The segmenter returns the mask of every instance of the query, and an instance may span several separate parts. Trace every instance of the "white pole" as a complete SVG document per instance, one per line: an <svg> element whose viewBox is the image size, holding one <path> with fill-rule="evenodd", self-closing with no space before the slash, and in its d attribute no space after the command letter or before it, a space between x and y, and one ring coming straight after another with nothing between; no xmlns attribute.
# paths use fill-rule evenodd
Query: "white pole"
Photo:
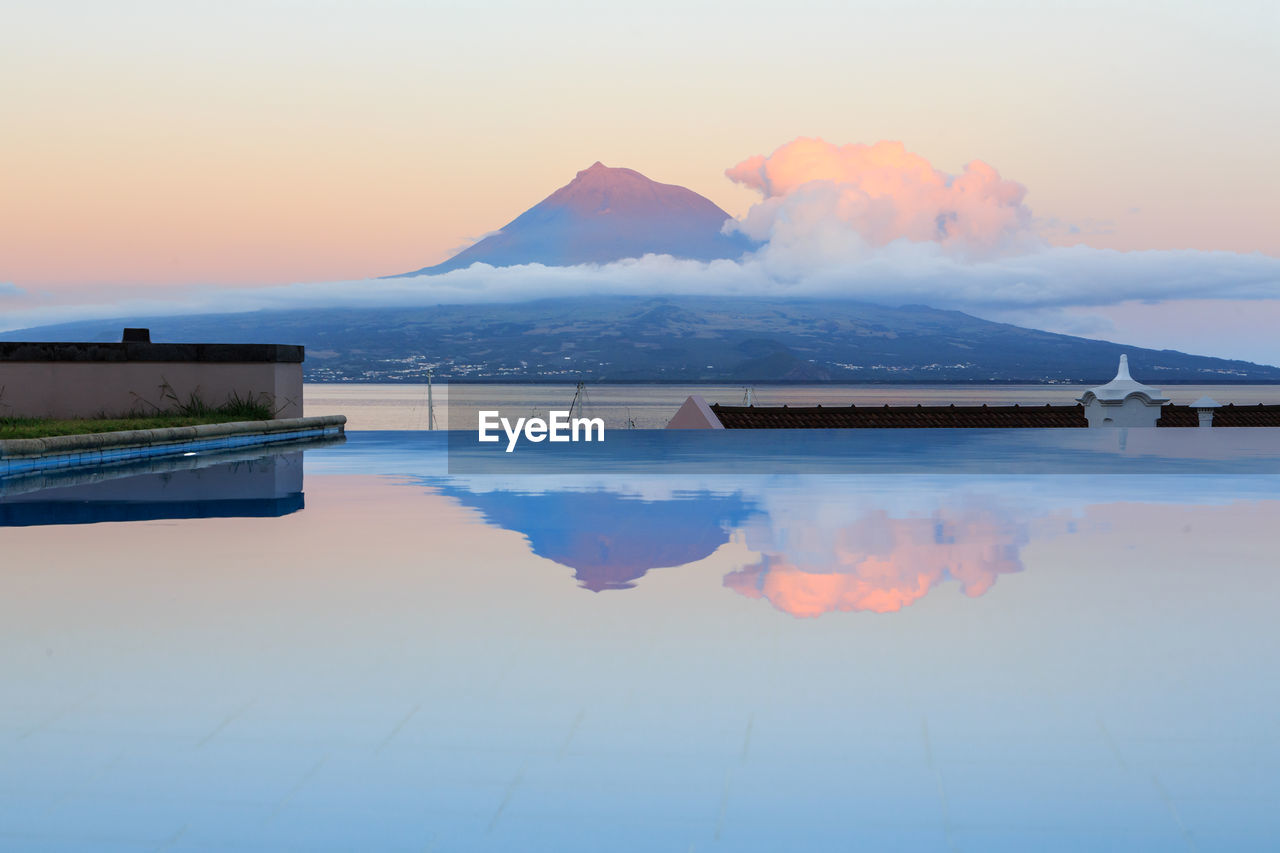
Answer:
<svg viewBox="0 0 1280 853"><path fill-rule="evenodd" d="M433 404L433 395L432 382L433 370L429 368L427 371L428 387L427 391L428 413L428 430L432 430L436 429L436 423Z"/></svg>

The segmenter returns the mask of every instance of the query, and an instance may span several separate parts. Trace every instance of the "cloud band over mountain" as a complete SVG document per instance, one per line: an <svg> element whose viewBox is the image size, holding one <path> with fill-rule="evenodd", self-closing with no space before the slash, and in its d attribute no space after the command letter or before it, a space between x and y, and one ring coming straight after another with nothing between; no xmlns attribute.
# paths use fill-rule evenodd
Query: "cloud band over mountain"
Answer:
<svg viewBox="0 0 1280 853"><path fill-rule="evenodd" d="M536 264L497 268L480 265L431 277L325 282L254 288L191 287L175 289L169 298L140 298L107 304L85 300L80 306L58 309L60 313L101 316L103 310L241 311L290 307L414 305L528 300L599 293L822 297L845 296L853 299L898 304L926 302L937 307L978 310L1112 305L1134 300L1199 299L1265 300L1280 297L1280 259L1258 253L1244 254L1188 250L1123 252L1082 247L1050 247L1031 253L975 262L954 258L934 245L893 243L855 261L821 265L769 247L741 262L725 260L702 262L653 255L601 265L549 267Z"/></svg>

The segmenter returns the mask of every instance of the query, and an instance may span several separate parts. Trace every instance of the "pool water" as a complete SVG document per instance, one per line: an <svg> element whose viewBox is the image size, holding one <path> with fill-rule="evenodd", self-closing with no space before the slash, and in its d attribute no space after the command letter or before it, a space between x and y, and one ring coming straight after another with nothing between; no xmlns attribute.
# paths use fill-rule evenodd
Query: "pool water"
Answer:
<svg viewBox="0 0 1280 853"><path fill-rule="evenodd" d="M459 473L440 433L352 433L345 444L308 450L264 450L0 486L0 850L549 850L553 851L1030 850L1262 850L1280 847L1280 556L1280 476L1264 466L1268 439L1249 438L1242 454L1198 465L1148 452L1119 475L984 464L992 443L970 443L954 466L886 435L881 455L933 459L932 465L821 465L841 450L826 444L807 465L781 465L768 448L684 468L631 465Z"/></svg>

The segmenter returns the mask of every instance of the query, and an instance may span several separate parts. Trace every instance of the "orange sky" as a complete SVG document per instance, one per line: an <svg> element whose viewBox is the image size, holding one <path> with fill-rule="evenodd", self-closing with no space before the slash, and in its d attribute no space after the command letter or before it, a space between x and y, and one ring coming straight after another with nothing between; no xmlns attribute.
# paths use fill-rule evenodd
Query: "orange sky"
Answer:
<svg viewBox="0 0 1280 853"><path fill-rule="evenodd" d="M6 117L0 148L0 281L37 289L83 285L248 284L357 278L401 272L439 261L470 240L507 222L597 159L700 191L737 216L756 198L724 177L725 168L803 135L844 143L897 139L947 173L979 158L1028 188L1027 203L1056 241L1119 248L1195 248L1280 253L1280 173L1273 156L1279 132L1269 84L1277 78L1276 10L1263 4L1231 3L1192 9L1131 2L1122 7L1002 9L966 4L872 4L853 10L799 1L781 15L774 4L648 3L429 7L389 0L352 6L293 2L174 4L144 1L115 5L49 3L9 12L0 40L0 113Z"/></svg>

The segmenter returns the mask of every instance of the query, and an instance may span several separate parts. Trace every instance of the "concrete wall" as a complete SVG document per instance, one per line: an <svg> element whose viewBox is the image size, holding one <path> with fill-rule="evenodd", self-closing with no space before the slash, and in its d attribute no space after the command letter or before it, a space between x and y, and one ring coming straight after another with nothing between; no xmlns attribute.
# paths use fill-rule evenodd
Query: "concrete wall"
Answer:
<svg viewBox="0 0 1280 853"><path fill-rule="evenodd" d="M132 413L148 414L175 407L171 394L184 404L193 393L213 407L225 403L232 394L265 399L272 407L275 418L303 417L302 363L298 362L139 361L0 361L0 416L71 418Z"/></svg>
<svg viewBox="0 0 1280 853"><path fill-rule="evenodd" d="M1085 404L1085 415L1091 427L1155 427L1161 413L1161 406L1146 403L1143 399L1135 395L1127 398L1120 403L1106 403L1094 398Z"/></svg>

